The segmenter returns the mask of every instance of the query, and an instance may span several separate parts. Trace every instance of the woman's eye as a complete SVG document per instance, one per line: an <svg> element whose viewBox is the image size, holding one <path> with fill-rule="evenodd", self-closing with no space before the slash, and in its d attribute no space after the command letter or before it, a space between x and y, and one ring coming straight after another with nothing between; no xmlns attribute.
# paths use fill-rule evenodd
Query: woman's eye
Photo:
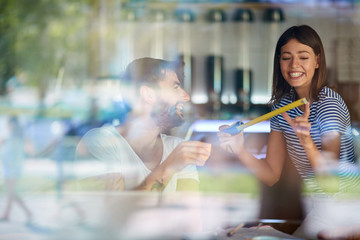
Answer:
<svg viewBox="0 0 360 240"><path fill-rule="evenodd" d="M280 60L287 61L285 60L290 60L290 57L284 57Z"/></svg>
<svg viewBox="0 0 360 240"><path fill-rule="evenodd" d="M302 57L299 59L304 60L310 59L307 57Z"/></svg>

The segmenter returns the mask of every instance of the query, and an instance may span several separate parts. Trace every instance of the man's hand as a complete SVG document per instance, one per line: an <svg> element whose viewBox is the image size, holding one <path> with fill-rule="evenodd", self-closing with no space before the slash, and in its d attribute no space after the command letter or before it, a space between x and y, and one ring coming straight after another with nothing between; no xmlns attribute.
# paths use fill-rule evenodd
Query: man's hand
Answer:
<svg viewBox="0 0 360 240"><path fill-rule="evenodd" d="M193 164L199 166L203 166L210 155L211 151L211 144L197 141L185 141L178 144L177 146L162 164L158 167L151 173L147 177L142 184L135 188L135 190L140 190L161 191L165 188L168 182L174 174L180 171L188 165Z"/></svg>
<svg viewBox="0 0 360 240"><path fill-rule="evenodd" d="M163 164L165 165L165 167L173 173L177 172L189 165L192 164L199 166L203 166L209 157L211 152L211 144L198 141L184 141L179 144L168 157Z"/></svg>

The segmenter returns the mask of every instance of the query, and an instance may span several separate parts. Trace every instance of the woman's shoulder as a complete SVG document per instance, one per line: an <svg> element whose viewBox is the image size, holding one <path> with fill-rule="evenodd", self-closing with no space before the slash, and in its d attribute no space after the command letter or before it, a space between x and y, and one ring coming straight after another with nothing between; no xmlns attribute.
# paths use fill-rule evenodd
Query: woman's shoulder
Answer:
<svg viewBox="0 0 360 240"><path fill-rule="evenodd" d="M323 87L319 93L319 98L341 98L340 94L338 93L334 90L328 87Z"/></svg>
<svg viewBox="0 0 360 240"><path fill-rule="evenodd" d="M334 104L340 105L342 106L346 104L341 96L341 95L334 90L328 87L323 87L319 94L319 98L318 103L319 101L320 106L328 105L329 104L333 105Z"/></svg>
<svg viewBox="0 0 360 240"><path fill-rule="evenodd" d="M273 104L272 105L272 109L276 109L284 106L293 102L294 96L290 93L288 94L283 97L277 102Z"/></svg>
<svg viewBox="0 0 360 240"><path fill-rule="evenodd" d="M317 114L320 119L327 120L332 117L340 117L347 121L350 119L349 112L346 104L340 95L340 94L333 90L327 87L325 87L320 92L318 101L313 105L315 105Z"/></svg>

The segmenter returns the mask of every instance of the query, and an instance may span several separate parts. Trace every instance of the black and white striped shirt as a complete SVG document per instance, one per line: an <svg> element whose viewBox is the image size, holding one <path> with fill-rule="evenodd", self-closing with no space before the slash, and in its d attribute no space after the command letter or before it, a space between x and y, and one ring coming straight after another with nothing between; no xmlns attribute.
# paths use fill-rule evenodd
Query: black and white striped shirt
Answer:
<svg viewBox="0 0 360 240"><path fill-rule="evenodd" d="M352 166L354 162L354 148L351 130L351 124L349 112L345 103L339 94L325 86L319 93L319 100L311 103L310 108L309 122L311 123L311 127L310 134L317 148L321 151L321 139L323 134L333 131L341 132L340 159L337 172L342 179L346 179L346 181L340 181L340 189L345 190L359 178L353 172ZM271 118L271 130L283 132L286 142L287 150L294 165L308 188L315 192L322 192L321 188L319 187L314 178L314 172L310 165L306 154L296 135L290 126L281 114ZM282 99L279 103L272 106L273 111L294 101L294 89L287 96ZM303 115L303 111L298 108L286 111L292 119L299 116Z"/></svg>

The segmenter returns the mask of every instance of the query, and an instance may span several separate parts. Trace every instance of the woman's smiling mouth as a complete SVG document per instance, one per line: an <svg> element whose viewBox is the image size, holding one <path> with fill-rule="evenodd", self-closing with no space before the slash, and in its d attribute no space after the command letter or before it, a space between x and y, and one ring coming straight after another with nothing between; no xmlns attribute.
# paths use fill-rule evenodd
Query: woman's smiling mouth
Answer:
<svg viewBox="0 0 360 240"><path fill-rule="evenodd" d="M289 75L291 78L299 78L303 76L305 74L302 72L290 72Z"/></svg>

